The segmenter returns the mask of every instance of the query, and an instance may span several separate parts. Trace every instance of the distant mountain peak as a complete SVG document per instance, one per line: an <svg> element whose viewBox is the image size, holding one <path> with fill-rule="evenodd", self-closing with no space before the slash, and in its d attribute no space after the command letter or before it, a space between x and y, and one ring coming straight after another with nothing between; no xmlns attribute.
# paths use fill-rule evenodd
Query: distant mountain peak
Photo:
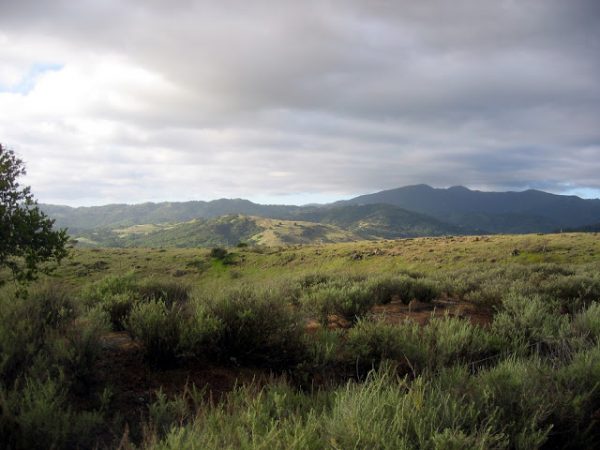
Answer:
<svg viewBox="0 0 600 450"><path fill-rule="evenodd" d="M472 192L470 189L464 186L460 185L456 185L448 188L446 189L449 191L453 191L468 192Z"/></svg>

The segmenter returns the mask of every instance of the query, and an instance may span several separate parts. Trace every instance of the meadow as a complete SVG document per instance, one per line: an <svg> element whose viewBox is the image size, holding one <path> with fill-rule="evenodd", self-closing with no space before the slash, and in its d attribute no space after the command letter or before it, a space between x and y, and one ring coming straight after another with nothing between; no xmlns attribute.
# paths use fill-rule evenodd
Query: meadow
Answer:
<svg viewBox="0 0 600 450"><path fill-rule="evenodd" d="M13 285L7 284L0 293L0 440L3 448L89 448L200 449L208 448L331 449L473 449L600 448L600 238L595 232L556 234L439 237L276 247L239 245L233 248L193 249L155 248L73 249L54 275L32 284L27 298L16 298Z"/></svg>

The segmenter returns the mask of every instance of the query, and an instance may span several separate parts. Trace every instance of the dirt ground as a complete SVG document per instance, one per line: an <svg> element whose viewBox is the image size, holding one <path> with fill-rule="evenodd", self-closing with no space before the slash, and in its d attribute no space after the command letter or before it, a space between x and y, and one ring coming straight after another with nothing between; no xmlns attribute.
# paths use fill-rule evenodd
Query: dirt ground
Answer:
<svg viewBox="0 0 600 450"><path fill-rule="evenodd" d="M371 314L379 320L395 324L400 323L406 320L411 320L423 325L427 324L432 317L443 317L446 315L463 318L470 321L474 324L486 327L493 321L493 310L464 301L458 301L450 299L439 299L429 303L423 303L412 300L409 304L405 304L398 299L387 304L374 306L371 310ZM335 316L329 316L329 329L346 328L351 326L350 322L339 317ZM317 320L310 320L307 325L307 332L313 332L322 327Z"/></svg>

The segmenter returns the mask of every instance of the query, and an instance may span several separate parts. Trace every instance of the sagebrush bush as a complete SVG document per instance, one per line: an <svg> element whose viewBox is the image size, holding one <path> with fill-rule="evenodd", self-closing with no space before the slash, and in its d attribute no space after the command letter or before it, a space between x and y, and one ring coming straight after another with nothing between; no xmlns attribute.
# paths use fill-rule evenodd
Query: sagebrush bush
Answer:
<svg viewBox="0 0 600 450"><path fill-rule="evenodd" d="M570 448L595 448L600 440L600 429L597 425L598 404L600 406L600 344L575 353L569 363L559 368L555 376L555 387L553 395L556 400L558 407L553 410L551 422L557 438L557 447Z"/></svg>
<svg viewBox="0 0 600 450"><path fill-rule="evenodd" d="M82 298L88 303L98 303L109 297L117 295L130 295L136 290L137 284L134 272L129 272L123 275L117 276L112 275L103 278L89 285L82 290Z"/></svg>
<svg viewBox="0 0 600 450"><path fill-rule="evenodd" d="M330 411L320 419L329 442L335 442L337 448L388 448L393 449L436 448L450 448L444 438L450 438L450 443L466 443L470 449L504 448L506 441L501 431L486 423L483 411L477 409L472 401L464 396L455 395L439 388L435 384L424 378L418 378L410 384L403 380L399 380L388 370L384 370L372 374L366 383L359 385L349 384L335 393L334 403Z"/></svg>
<svg viewBox="0 0 600 450"><path fill-rule="evenodd" d="M412 283L410 293L407 298L413 299L422 302L430 302L437 298L441 294L441 290L438 284L432 280L424 279L415 279Z"/></svg>
<svg viewBox="0 0 600 450"><path fill-rule="evenodd" d="M417 375L425 370L436 371L448 366L467 363L478 363L490 356L495 355L502 349L503 340L466 320L446 316L441 318L432 318L427 325L421 326L409 320L399 324L390 324L373 320L362 320L347 333L345 355L347 363L353 362L364 372L377 367L385 360L393 360L402 373Z"/></svg>
<svg viewBox="0 0 600 450"><path fill-rule="evenodd" d="M178 304L182 305L189 300L190 287L178 282L163 280L147 279L149 280L142 280L135 289L140 298L145 301L152 300L161 300L169 307L174 304Z"/></svg>
<svg viewBox="0 0 600 450"><path fill-rule="evenodd" d="M476 363L500 352L505 344L505 338L493 334L467 320L448 316L431 319L423 328L421 345L425 346L427 350L426 362L428 367L433 370L454 364Z"/></svg>
<svg viewBox="0 0 600 450"><path fill-rule="evenodd" d="M316 285L323 284L327 282L331 279L330 275L322 273L309 273L300 277L298 281L302 289L310 288Z"/></svg>
<svg viewBox="0 0 600 450"><path fill-rule="evenodd" d="M16 299L10 296L5 296L0 299L0 379L9 385L22 374L26 372L40 355L47 357L48 353L48 342L51 336L62 332L68 327L75 317L75 306L69 295L59 286L48 285L37 290L33 290L27 298L20 298Z"/></svg>
<svg viewBox="0 0 600 450"><path fill-rule="evenodd" d="M558 301L565 311L574 312L589 305L591 302L600 301L600 277L593 277L585 275L555 275L541 282L538 288L538 290L545 298Z"/></svg>
<svg viewBox="0 0 600 450"><path fill-rule="evenodd" d="M427 349L422 344L419 325L411 321L407 321L400 324L390 324L379 321L369 320L360 320L348 333L345 341L344 358L347 364L354 365L362 377L370 370L378 367L387 360L394 361L402 373L412 373L420 370L426 365Z"/></svg>
<svg viewBox="0 0 600 450"><path fill-rule="evenodd" d="M88 306L101 305L102 309L108 314L112 326L115 331L120 331L125 329L125 324L132 309L138 298L136 293L137 283L133 271L121 276L108 276L84 288L81 294L83 300Z"/></svg>
<svg viewBox="0 0 600 450"><path fill-rule="evenodd" d="M218 347L224 327L223 321L208 310L205 304L201 303L197 303L191 307L186 308L182 313L182 318L179 347L183 354L189 355L201 358L213 358L217 356L219 349Z"/></svg>
<svg viewBox="0 0 600 450"><path fill-rule="evenodd" d="M106 295L102 300L101 305L102 309L107 313L113 330L118 331L123 331L126 327L126 323L133 308L137 301L134 296L133 292L129 293Z"/></svg>
<svg viewBox="0 0 600 450"><path fill-rule="evenodd" d="M313 288L306 291L301 300L303 307L317 317L322 324L327 324L330 315L337 315L351 322L355 322L367 313L375 305L375 300L366 284L358 282L347 281L343 283L330 283L318 285Z"/></svg>
<svg viewBox="0 0 600 450"><path fill-rule="evenodd" d="M575 335L594 343L600 342L600 303L593 303L587 308L573 317L571 326Z"/></svg>
<svg viewBox="0 0 600 450"><path fill-rule="evenodd" d="M386 304L390 302L395 298L400 299L407 304L410 300L413 279L408 277L394 277L388 276L386 277L378 277L370 279L367 282L368 289L373 297L373 301L377 304Z"/></svg>
<svg viewBox="0 0 600 450"><path fill-rule="evenodd" d="M539 350L546 351L551 349L568 335L569 325L568 317L557 314L555 305L548 301L544 301L540 296L528 297L513 293L504 299L500 312L496 314L491 328L494 334L505 340L507 344L507 351L512 351L518 354L530 353Z"/></svg>
<svg viewBox="0 0 600 450"><path fill-rule="evenodd" d="M220 322L218 340L216 345L221 358L226 360L233 358L239 361L270 364L274 366L286 366L298 360L301 356L304 350L302 335L303 329L299 316L292 308L268 291L261 291L245 286L229 290L204 300L207 314Z"/></svg>
<svg viewBox="0 0 600 450"><path fill-rule="evenodd" d="M162 301L168 306L184 304L188 300L190 288L180 283L168 280L153 279L137 280L133 271L121 276L108 276L89 286L82 293L83 300L89 305L100 304L103 309L109 315L113 330L120 331L126 329L126 323L132 310L138 303L158 300Z"/></svg>
<svg viewBox="0 0 600 450"><path fill-rule="evenodd" d="M187 394L187 390L183 395L170 399L160 388L156 393L156 399L148 406L149 422L154 432L161 435L169 431L170 428L176 425L181 425L185 420L190 418L191 414L191 406Z"/></svg>
<svg viewBox="0 0 600 450"><path fill-rule="evenodd" d="M107 331L108 324L103 321L104 317L98 318L98 314L90 314L76 320L60 335L56 335L49 339L46 345L46 355L41 359L42 365L33 375L42 374L52 368L52 366L56 366L56 371L64 376L64 381L70 386L70 390L78 394L86 394L91 388L95 374L95 364L101 353L100 337ZM36 369L36 363L31 368Z"/></svg>
<svg viewBox="0 0 600 450"><path fill-rule="evenodd" d="M94 439L94 431L98 429L102 422L102 416L97 412L74 412L69 405L64 387L64 383L60 380L31 378L25 378L22 384L9 391L0 388L0 441L8 448L18 449L49 448L63 449L89 447L93 445Z"/></svg>
<svg viewBox="0 0 600 450"><path fill-rule="evenodd" d="M524 360L509 358L498 363L498 365L480 373L471 381L475 392L473 396L479 410L495 412L496 420L509 438L513 448L539 448L547 439L552 427L548 420L552 411L556 406L556 396L552 395L551 384L548 374L549 368L536 359Z"/></svg>
<svg viewBox="0 0 600 450"><path fill-rule="evenodd" d="M323 373L338 366L341 361L341 354L343 350L343 344L342 340L344 336L342 330L331 330L326 328L316 329L313 334L305 336L306 344L306 359L303 364L299 369L308 369Z"/></svg>
<svg viewBox="0 0 600 450"><path fill-rule="evenodd" d="M134 306L128 318L126 328L132 336L143 344L145 357L152 364L159 366L167 366L173 364L177 359L181 338L182 316L180 308L176 305L167 306L163 300L151 300Z"/></svg>

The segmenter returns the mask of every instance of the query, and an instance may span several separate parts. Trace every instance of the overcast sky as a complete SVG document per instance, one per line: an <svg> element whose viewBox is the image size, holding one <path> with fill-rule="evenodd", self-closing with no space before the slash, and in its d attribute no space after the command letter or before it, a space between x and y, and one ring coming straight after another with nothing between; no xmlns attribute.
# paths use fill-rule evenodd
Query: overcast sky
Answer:
<svg viewBox="0 0 600 450"><path fill-rule="evenodd" d="M240 197L268 203L302 203L333 200L410 184L426 183L438 187L461 185L484 190L520 190L531 188L598 198L600 191L600 0L513 0L331 1L55 0L0 0L0 142L16 151L28 164L27 180L39 201L73 205Z"/></svg>

